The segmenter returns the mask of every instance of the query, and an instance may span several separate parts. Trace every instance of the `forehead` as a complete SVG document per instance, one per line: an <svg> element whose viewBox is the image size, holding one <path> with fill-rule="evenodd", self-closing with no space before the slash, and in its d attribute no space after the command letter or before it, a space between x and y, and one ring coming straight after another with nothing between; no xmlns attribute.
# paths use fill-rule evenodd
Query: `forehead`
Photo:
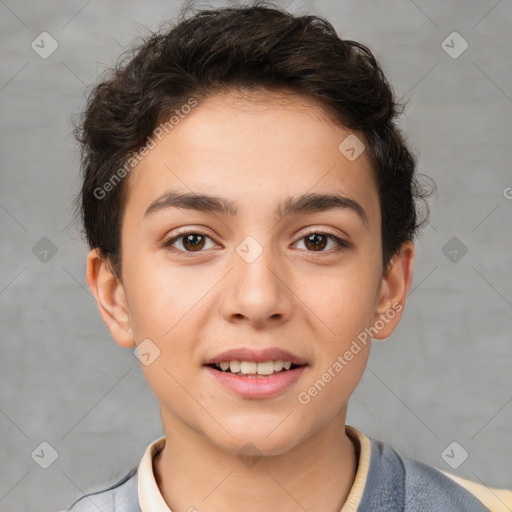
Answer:
<svg viewBox="0 0 512 512"><path fill-rule="evenodd" d="M309 192L323 193L336 191L365 203L370 215L378 210L378 198L372 169L364 151L356 160L349 160L340 149L340 144L352 133L336 121L315 101L302 96L267 92L234 92L215 95L201 101L175 124L170 132L155 140L155 145L132 172L128 184L128 202L134 207L143 208L168 189L179 189L185 192L204 193L231 198L244 209L263 208L266 203L275 205L280 199Z"/></svg>

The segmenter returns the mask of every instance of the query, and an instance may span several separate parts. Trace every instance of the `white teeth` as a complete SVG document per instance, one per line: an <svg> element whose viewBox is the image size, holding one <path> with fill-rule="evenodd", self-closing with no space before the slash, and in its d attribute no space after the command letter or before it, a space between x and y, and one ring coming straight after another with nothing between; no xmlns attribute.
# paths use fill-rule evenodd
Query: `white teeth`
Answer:
<svg viewBox="0 0 512 512"><path fill-rule="evenodd" d="M237 373L240 372L241 366L241 365L240 361L239 361L234 360L229 362L230 371L233 373Z"/></svg>
<svg viewBox="0 0 512 512"><path fill-rule="evenodd" d="M284 362L281 360L276 360L278 361L274 361L274 371L276 371L277 372L282 370L284 365Z"/></svg>
<svg viewBox="0 0 512 512"><path fill-rule="evenodd" d="M290 370L292 363L289 361L284 361L280 360L260 362L232 360L233 361L224 361L218 364L216 364L217 368L224 372L229 371L234 374L240 374L245 375L252 374L263 375L267 376L283 370Z"/></svg>
<svg viewBox="0 0 512 512"><path fill-rule="evenodd" d="M256 372L260 375L271 375L274 371L274 365L273 361L269 361L265 362L260 362L257 364L257 368Z"/></svg>
<svg viewBox="0 0 512 512"><path fill-rule="evenodd" d="M248 374L251 373L253 374L257 372L257 362L241 361L240 366L240 372L244 374Z"/></svg>

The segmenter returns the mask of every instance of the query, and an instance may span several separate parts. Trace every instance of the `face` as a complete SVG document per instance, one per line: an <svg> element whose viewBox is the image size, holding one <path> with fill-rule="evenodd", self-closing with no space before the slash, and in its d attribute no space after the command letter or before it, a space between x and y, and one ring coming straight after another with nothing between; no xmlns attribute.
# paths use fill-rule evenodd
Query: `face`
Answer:
<svg viewBox="0 0 512 512"><path fill-rule="evenodd" d="M190 429L203 439L234 453L249 441L265 454L279 454L323 430L335 417L345 416L347 401L361 378L369 353L368 328L391 309L395 309L377 335L389 336L400 316L394 299L404 297L403 263L397 266L401 278L383 277L378 193L366 153L351 161L337 148L350 132L328 120L322 109L294 95L285 100L269 95L264 100L230 94L205 99L160 140L130 175L122 228L122 281L115 290L116 303L107 322L123 326L110 330L122 346L139 345L149 364L142 365L146 378L159 401L164 424ZM250 373L240 377L215 366L222 361L245 361L231 364L231 370ZM290 370L280 370L279 360L294 363ZM254 371L267 372L273 375L255 376Z"/></svg>

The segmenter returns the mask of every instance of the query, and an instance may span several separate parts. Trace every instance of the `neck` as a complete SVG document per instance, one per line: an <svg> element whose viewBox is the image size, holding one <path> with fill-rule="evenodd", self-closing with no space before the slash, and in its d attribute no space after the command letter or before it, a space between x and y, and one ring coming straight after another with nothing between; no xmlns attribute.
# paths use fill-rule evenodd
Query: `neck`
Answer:
<svg viewBox="0 0 512 512"><path fill-rule="evenodd" d="M164 499L173 512L192 510L214 512L278 510L284 512L302 510L310 512L339 512L346 500L354 480L357 466L357 454L353 443L345 432L345 422L346 408L323 428L305 441L280 455L264 456L245 467L236 455L225 451L172 417L162 414L166 442L164 448L154 458L153 464L156 481Z"/></svg>

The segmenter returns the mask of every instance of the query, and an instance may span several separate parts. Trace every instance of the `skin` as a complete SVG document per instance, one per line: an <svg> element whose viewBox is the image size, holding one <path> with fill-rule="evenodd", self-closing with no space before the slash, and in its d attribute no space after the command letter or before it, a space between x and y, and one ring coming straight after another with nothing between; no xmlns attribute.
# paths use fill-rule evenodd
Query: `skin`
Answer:
<svg viewBox="0 0 512 512"><path fill-rule="evenodd" d="M131 175L122 226L122 279L118 279L95 249L88 254L87 280L106 324L118 345L130 348L148 338L160 349L160 356L142 370L158 400L167 445L154 460L155 477L164 498L173 512L187 511L191 506L201 511L263 510L339 512L356 477L357 454L353 443L344 431L348 400L362 377L370 351L370 342L308 403L303 405L296 397L318 380L349 347L354 339L396 304L404 305L412 278L414 247L406 242L386 273L382 269L379 198L373 174L365 153L351 162L337 148L351 132L330 120L321 107L298 96L225 93L202 101L152 149ZM309 364L297 382L276 397L261 399L245 399L226 390L202 367L206 360L232 347L279 347L302 357ZM238 204L236 216L174 208L163 209L145 217L144 212L153 201L170 189L185 193L204 193L223 197ZM366 222L350 208L274 217L274 207L285 198L310 192L343 195L360 203L366 215ZM184 226L206 235L202 251L189 251L180 238L169 248L162 244ZM248 264L235 250L248 235L254 238L264 250L254 262ZM334 240L326 239L319 252L306 243L309 232L333 234L351 243L349 248L337 247ZM236 457L239 450L250 441L262 456L254 466L248 468ZM403 308L374 337L388 338L400 320Z"/></svg>

